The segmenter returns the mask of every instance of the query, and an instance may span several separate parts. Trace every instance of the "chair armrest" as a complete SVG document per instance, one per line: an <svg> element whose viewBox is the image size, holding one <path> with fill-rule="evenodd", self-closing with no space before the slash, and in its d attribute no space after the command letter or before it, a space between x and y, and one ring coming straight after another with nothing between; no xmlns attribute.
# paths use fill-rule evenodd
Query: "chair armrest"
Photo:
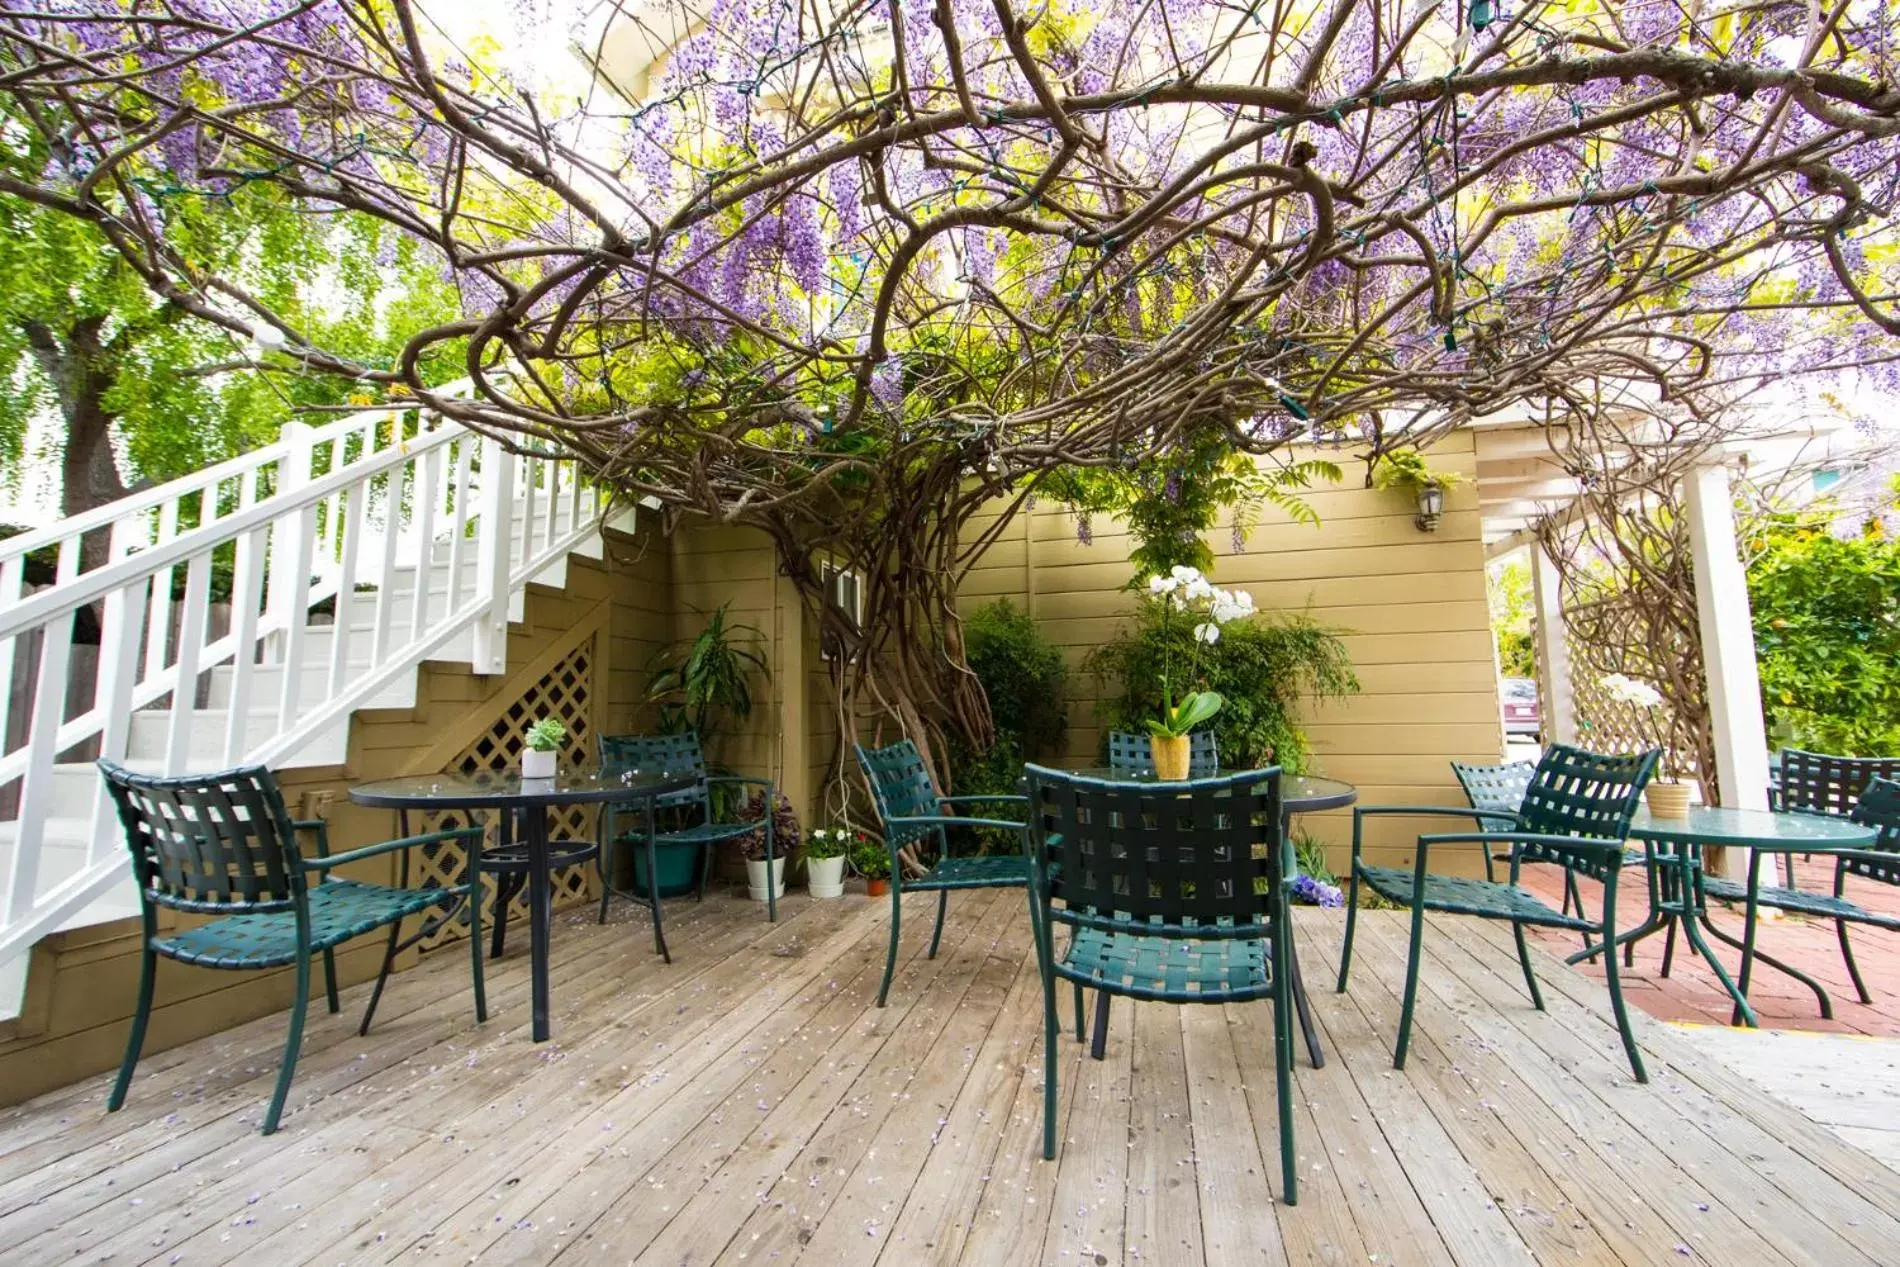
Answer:
<svg viewBox="0 0 1900 1267"><path fill-rule="evenodd" d="M304 871L321 871L369 858L420 846L460 839L481 840L484 829L480 827L464 827L397 839L321 858L302 860Z"/></svg>
<svg viewBox="0 0 1900 1267"><path fill-rule="evenodd" d="M762 786L769 789L774 787L772 779L753 776L722 775L708 777L706 781L710 784L717 783L727 783Z"/></svg>
<svg viewBox="0 0 1900 1267"><path fill-rule="evenodd" d="M1025 822L964 816L925 816L921 817L899 817L883 820L887 829L914 827L957 826L991 828L1021 832L1028 826Z"/></svg>
<svg viewBox="0 0 1900 1267"><path fill-rule="evenodd" d="M326 819L292 820L291 825L295 831L313 831L317 837L317 853L319 858L328 856L327 820Z"/></svg>
<svg viewBox="0 0 1900 1267"><path fill-rule="evenodd" d="M1477 819L1515 819L1515 813L1495 808L1483 809L1470 806L1461 807L1408 805L1370 805L1354 807L1354 816L1391 815L1418 816L1453 816Z"/></svg>
<svg viewBox="0 0 1900 1267"><path fill-rule="evenodd" d="M940 804L951 805L968 802L977 803L1016 804L1027 805L1029 798L1021 794L972 794L965 795L938 797Z"/></svg>
<svg viewBox="0 0 1900 1267"><path fill-rule="evenodd" d="M1588 855L1597 855L1606 861L1613 858L1620 862L1624 846L1621 841L1571 835L1521 832L1479 832L1424 834L1417 838L1421 852L1433 844L1485 844L1536 845Z"/></svg>

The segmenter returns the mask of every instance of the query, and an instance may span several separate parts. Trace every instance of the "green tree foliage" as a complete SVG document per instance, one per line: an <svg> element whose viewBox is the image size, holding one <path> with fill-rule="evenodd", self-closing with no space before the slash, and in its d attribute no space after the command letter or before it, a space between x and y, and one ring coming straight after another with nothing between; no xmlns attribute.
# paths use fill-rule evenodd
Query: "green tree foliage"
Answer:
<svg viewBox="0 0 1900 1267"><path fill-rule="evenodd" d="M967 660L988 698L995 729L995 743L980 753L957 741L950 744L953 788L960 794L1013 793L1024 760L1050 757L1063 738L1067 721L1064 700L1068 670L1059 650L1051 644L1030 615L1003 598L972 612L962 623Z"/></svg>
<svg viewBox="0 0 1900 1267"><path fill-rule="evenodd" d="M1508 677L1534 678L1536 674L1532 628L1534 605L1532 598L1530 570L1523 561L1513 560L1487 570L1487 598L1501 674Z"/></svg>
<svg viewBox="0 0 1900 1267"><path fill-rule="evenodd" d="M0 196L0 477L15 482L28 458L58 462L61 472L61 511L69 515L124 495L127 469L134 480L167 480L269 441L298 409L375 401L368 392L335 375L300 374L286 362L258 370L277 358L156 297L95 226L15 197ZM201 275L250 294L304 336L371 365L390 365L412 334L455 316L459 299L424 247L383 224L352 213L320 214L263 185L246 185L214 198L155 188L146 212L162 224L166 244ZM38 171L47 155L8 145L14 131L0 129L0 171ZM29 423L46 414L59 419L56 453L25 453ZM453 357L437 356L427 369L434 383L464 372ZM236 310L237 301L220 292L210 298Z"/></svg>
<svg viewBox="0 0 1900 1267"><path fill-rule="evenodd" d="M1783 513L1763 518L1752 534L1753 559L1748 580L1766 719L1771 730L1800 746L1845 755L1900 754L1900 543L1881 532L1876 520L1862 536L1844 540L1829 533L1822 516Z"/></svg>
<svg viewBox="0 0 1900 1267"><path fill-rule="evenodd" d="M1337 698L1357 692L1360 686L1339 633L1302 614L1278 613L1229 622L1217 642L1199 650L1203 673L1199 688L1217 691L1226 702L1212 724L1223 766L1235 768L1277 762L1293 773L1304 771L1310 758L1310 742L1297 717L1302 697ZM1192 631L1166 619L1159 601L1144 597L1135 621L1111 642L1092 651L1084 667L1103 687L1097 715L1104 730L1142 731L1161 706L1162 677L1166 664L1190 661Z"/></svg>
<svg viewBox="0 0 1900 1267"><path fill-rule="evenodd" d="M1261 506L1278 506L1296 522L1317 525L1317 513L1297 494L1319 482L1336 482L1343 476L1337 464L1319 459L1267 466L1234 449L1223 432L1208 428L1131 467L1073 467L1043 477L1037 488L1071 505L1079 515L1107 514L1122 519L1136 542L1128 557L1135 567L1131 588L1181 565L1208 572L1214 567L1214 552L1203 537L1223 509L1233 509L1236 539L1242 541L1254 525Z"/></svg>

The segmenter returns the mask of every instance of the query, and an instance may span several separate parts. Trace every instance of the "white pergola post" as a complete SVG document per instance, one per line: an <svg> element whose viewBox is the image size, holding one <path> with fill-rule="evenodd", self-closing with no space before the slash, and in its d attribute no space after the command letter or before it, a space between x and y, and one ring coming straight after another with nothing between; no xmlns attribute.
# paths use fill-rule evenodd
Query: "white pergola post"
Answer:
<svg viewBox="0 0 1900 1267"><path fill-rule="evenodd" d="M1691 544L1700 637L1706 673L1721 803L1727 808L1767 809L1768 755L1750 607L1744 572L1737 547L1729 473L1723 465L1708 465L1693 470L1685 480L1685 504ZM1772 856L1763 861L1763 884L1778 884L1776 863ZM1741 857L1726 857L1727 874L1740 874Z"/></svg>
<svg viewBox="0 0 1900 1267"><path fill-rule="evenodd" d="M1535 654L1540 677L1539 690L1545 735L1548 740L1569 744L1577 743L1577 730L1569 651L1564 625L1559 573L1542 545L1533 544L1530 548L1535 621Z"/></svg>

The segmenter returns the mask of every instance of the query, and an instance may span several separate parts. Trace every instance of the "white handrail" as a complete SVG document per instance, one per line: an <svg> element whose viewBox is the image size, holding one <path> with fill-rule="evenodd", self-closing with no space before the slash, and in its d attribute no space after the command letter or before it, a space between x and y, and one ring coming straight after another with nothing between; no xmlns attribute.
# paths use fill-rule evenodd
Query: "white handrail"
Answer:
<svg viewBox="0 0 1900 1267"><path fill-rule="evenodd" d="M467 632L470 667L486 674L505 671L509 599L598 530L603 499L557 456L515 453L425 409L398 402L311 427L291 423L276 444L0 543L0 791L18 789L9 853L0 872L0 966L106 893L130 874L107 796L83 757L92 743L103 757L143 760L170 771L286 760L327 751L351 713ZM80 611L101 613L97 678L73 680L72 641ZM57 549L55 584L25 594L25 555L50 546ZM48 824L84 822L84 846L48 859ZM5 749L15 684L32 680L24 739ZM202 725L201 692L206 680L225 689L219 726ZM98 566L81 571L82 541L97 532L110 538ZM231 569L227 616L211 603L214 570ZM332 609L327 632L311 620L324 603Z"/></svg>

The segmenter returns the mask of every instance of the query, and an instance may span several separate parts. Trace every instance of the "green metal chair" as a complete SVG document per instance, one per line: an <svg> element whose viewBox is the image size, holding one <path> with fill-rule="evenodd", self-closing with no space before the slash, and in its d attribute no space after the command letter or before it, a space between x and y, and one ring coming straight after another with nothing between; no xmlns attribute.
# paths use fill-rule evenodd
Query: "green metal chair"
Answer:
<svg viewBox="0 0 1900 1267"><path fill-rule="evenodd" d="M1834 920L1845 967L1863 1005L1873 1001L1854 957L1847 929L1854 924L1900 932L1900 917L1866 908L1847 897L1847 882L1852 877L1900 887L1900 781L1877 776L1866 783L1847 816L1856 823L1880 830L1873 848L1835 854L1835 877L1831 895L1788 887L1759 887L1757 862L1751 858L1749 883L1756 887L1754 904ZM1775 962L1753 949L1758 928L1750 920L1743 942L1744 956L1739 988L1745 997L1754 958ZM1741 901L1748 901L1748 885L1708 877L1703 883L1710 894L1735 889ZM1826 995L1815 982L1809 981L1826 1004ZM1806 981L1806 974L1790 973ZM1741 1020L1738 1006L1734 1023Z"/></svg>
<svg viewBox="0 0 1900 1267"><path fill-rule="evenodd" d="M1501 811L1496 815L1480 817L1478 823L1481 830L1488 832L1507 832L1514 829L1517 813L1536 769L1532 762L1516 761L1493 765L1473 764L1451 761L1450 766L1473 809ZM1566 872L1562 912L1583 915L1583 906L1573 875ZM1508 860L1508 852L1502 856L1486 849L1484 856L1486 880L1495 880L1494 862Z"/></svg>
<svg viewBox="0 0 1900 1267"><path fill-rule="evenodd" d="M1155 770L1149 736L1121 731L1110 731L1108 745L1108 757L1111 768L1152 776ZM1195 779L1211 777L1219 772L1219 760L1215 734L1211 731L1199 731L1190 733L1189 777Z"/></svg>
<svg viewBox="0 0 1900 1267"><path fill-rule="evenodd" d="M870 787L891 861L890 890L892 911L886 963L877 1001L884 1008L894 973L901 923L901 901L904 891L938 891L939 903L928 956L937 956L950 891L1023 886L1028 882L1028 867L1020 850L1000 855L956 855L951 852L948 828L993 828L1021 834L1023 822L953 814L951 808L960 804L1025 805L1022 795L976 795L945 797L938 790L914 743L908 739L873 750L853 744ZM935 855L920 857L923 873L906 877L902 852L935 841Z"/></svg>
<svg viewBox="0 0 1900 1267"><path fill-rule="evenodd" d="M1275 767L1215 779L1157 785L1097 780L1031 765L1026 768L1030 802L1027 841L1031 917L1043 991L1045 1027L1044 1159L1056 1156L1057 979L1132 999L1193 1005L1272 1000L1284 1201L1298 1203L1292 1110L1292 992L1286 927L1292 856L1282 829L1280 770ZM1072 937L1059 957L1053 944L1055 924L1068 925Z"/></svg>
<svg viewBox="0 0 1900 1267"><path fill-rule="evenodd" d="M1407 973L1393 1067L1404 1068L1415 1001L1426 910L1510 921L1531 1000L1538 1011L1544 1008L1523 931L1527 926L1566 928L1591 934L1604 946L1615 947L1616 884L1625 859L1624 842L1643 790L1661 757L1659 749L1636 755L1602 755L1559 744L1546 748L1508 831L1469 831L1418 836L1411 868L1372 867L1362 859L1364 819L1381 815L1495 817L1494 811L1438 806L1363 806L1355 808L1348 910L1337 991L1347 990L1360 884L1411 911ZM1569 872L1602 882L1604 911L1599 922L1553 910L1518 883L1525 862L1552 862ZM1433 845L1509 845L1509 882L1431 873L1428 856ZM1615 954L1604 954L1608 990L1622 1040L1637 1082L1649 1080L1630 1027Z"/></svg>
<svg viewBox="0 0 1900 1267"><path fill-rule="evenodd" d="M1900 780L1900 757L1846 757L1786 747L1781 750L1772 772L1769 793L1771 807L1777 810L1849 817L1873 779ZM1735 882L1711 877L1705 887L1707 895L1739 901L1746 896ZM1793 853L1782 853L1784 890L1798 890L1793 867Z"/></svg>
<svg viewBox="0 0 1900 1267"><path fill-rule="evenodd" d="M109 1112L121 1108L141 1052L153 999L157 957L214 969L260 970L295 965L296 983L285 1053L262 1133L276 1131L294 1074L310 991L311 958L322 953L330 1012L340 1010L333 948L387 925L388 947L358 1033L366 1034L397 952L402 919L435 907L468 906L476 1020L486 1021L480 930L480 827L470 827L411 836L330 856L324 821L292 821L272 773L261 767L244 767L203 775L147 776L102 758L98 763L124 828L141 900L142 954L139 993L126 1053L107 1105ZM458 840L469 853L465 884L446 888L408 889L337 878L332 869L372 857ZM158 930L159 908L217 917L163 937ZM297 845L297 831L314 832L317 855L306 858Z"/></svg>
<svg viewBox="0 0 1900 1267"><path fill-rule="evenodd" d="M666 963L671 963L663 935L656 850L659 843L696 844L702 849L696 889L702 901L711 869L711 845L752 834L763 826L768 864L776 858L772 813L774 786L768 778L709 774L698 733L692 731L666 735L601 735L599 742L602 772L610 775L636 769L694 776L692 787L654 797L652 822L641 809L608 803L602 810L601 838L645 848L649 884L647 898L653 919L656 947ZM711 789L720 785L762 787L766 811L763 822L718 822L713 809ZM615 891L608 871L609 855L604 847L598 859L602 889L601 919ZM639 828L619 835L619 819L625 815L640 819ZM776 886L768 886L768 919L776 921ZM620 893L624 897L638 901L636 893ZM663 815L675 825L660 826Z"/></svg>

